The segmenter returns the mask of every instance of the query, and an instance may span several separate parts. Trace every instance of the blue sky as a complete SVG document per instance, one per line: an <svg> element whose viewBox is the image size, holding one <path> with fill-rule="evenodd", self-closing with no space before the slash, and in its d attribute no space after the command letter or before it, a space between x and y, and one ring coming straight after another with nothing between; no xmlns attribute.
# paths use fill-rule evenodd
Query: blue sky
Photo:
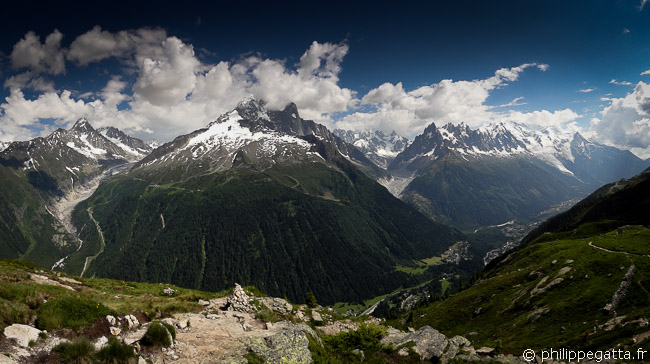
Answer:
<svg viewBox="0 0 650 364"><path fill-rule="evenodd" d="M96 126L112 124L140 137L166 140L204 125L248 94L269 100L269 106L278 108L290 101L297 103L303 115L333 127L394 130L412 137L430 123L464 122L475 128L488 122L516 121L538 128L552 126L581 132L601 142L625 148L643 156L650 156L650 107L650 75L640 75L650 68L650 5L638 0L586 1L517 1L421 2L330 2L314 5L291 3L206 4L189 2L172 9L146 3L126 3L95 9L73 4L39 6L31 4L10 8L5 12L12 15L0 27L1 74L0 140L24 139L43 134L85 115Z"/></svg>

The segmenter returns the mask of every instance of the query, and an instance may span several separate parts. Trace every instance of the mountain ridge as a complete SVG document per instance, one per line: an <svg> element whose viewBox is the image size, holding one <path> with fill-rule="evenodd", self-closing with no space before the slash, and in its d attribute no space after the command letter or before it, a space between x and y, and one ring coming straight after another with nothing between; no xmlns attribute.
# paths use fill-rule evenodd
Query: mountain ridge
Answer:
<svg viewBox="0 0 650 364"><path fill-rule="evenodd" d="M435 220L466 229L499 224L515 219L528 219L556 204L582 197L601 185L625 177L630 177L648 167L647 163L628 151L624 151L587 140L578 133L562 132L555 128L548 128L541 130L530 130L521 124L511 123L492 124L475 130L464 124L458 125L448 124L438 128L433 122L387 166L388 177L380 181L389 190Z"/></svg>
<svg viewBox="0 0 650 364"><path fill-rule="evenodd" d="M280 111L267 111L258 101L247 100L206 127L179 137L157 149L126 171L106 180L91 197L74 210L74 221L85 243L82 251L71 257L65 269L80 269L86 256L96 256L87 273L133 280L174 282L183 286L219 290L235 281L255 285L273 294L300 300L309 289L328 303L343 299L363 299L392 290L410 279L414 284L425 276L412 277L396 268L400 265L414 265L413 260L439 255L464 237L459 231L433 222L396 198L361 171L350 146L321 125L300 118L293 104ZM129 267L117 272L108 267ZM101 227L101 237L93 220Z"/></svg>

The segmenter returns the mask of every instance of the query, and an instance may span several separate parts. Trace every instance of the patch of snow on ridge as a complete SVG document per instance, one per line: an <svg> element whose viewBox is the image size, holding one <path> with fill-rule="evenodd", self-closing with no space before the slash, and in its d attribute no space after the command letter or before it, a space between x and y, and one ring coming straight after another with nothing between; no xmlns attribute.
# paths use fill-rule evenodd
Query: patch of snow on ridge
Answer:
<svg viewBox="0 0 650 364"><path fill-rule="evenodd" d="M272 155L276 153L278 144L294 144L306 149L311 147L310 143L302 139L269 130L256 132L252 133L250 129L241 126L239 122L243 119L236 110L228 113L225 118L221 118L215 122L209 124L207 130L197 135L188 141L188 144L181 150L185 150L189 149L192 153L194 159L200 158L214 148L222 147L229 151L236 150L253 142L260 142L263 153Z"/></svg>
<svg viewBox="0 0 650 364"><path fill-rule="evenodd" d="M69 142L65 145L72 149L89 158L93 159L97 159L98 156L106 155L106 150L94 147L87 140L87 135L84 135L79 138L83 143L82 147L77 145L73 142Z"/></svg>

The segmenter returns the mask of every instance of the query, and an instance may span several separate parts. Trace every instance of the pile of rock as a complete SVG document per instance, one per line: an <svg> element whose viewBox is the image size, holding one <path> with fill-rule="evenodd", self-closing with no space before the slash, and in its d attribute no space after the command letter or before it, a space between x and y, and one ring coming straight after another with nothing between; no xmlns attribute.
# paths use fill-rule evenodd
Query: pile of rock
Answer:
<svg viewBox="0 0 650 364"><path fill-rule="evenodd" d="M231 310L241 312L252 312L256 310L250 305L252 300L246 293L240 285L236 283L233 292L227 299L227 310Z"/></svg>

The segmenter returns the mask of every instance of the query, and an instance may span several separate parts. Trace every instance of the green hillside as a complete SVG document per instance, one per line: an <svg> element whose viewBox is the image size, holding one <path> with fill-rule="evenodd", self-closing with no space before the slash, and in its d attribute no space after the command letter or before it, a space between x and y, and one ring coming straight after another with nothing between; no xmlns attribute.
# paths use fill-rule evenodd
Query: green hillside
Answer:
<svg viewBox="0 0 650 364"><path fill-rule="evenodd" d="M229 287L235 282L255 286L270 294L302 302L307 291L313 291L321 302L358 301L392 291L402 285L411 276L394 268L400 265L413 265L412 261L439 255L463 237L459 232L433 222L391 195L340 156L333 159L333 164L309 163L277 166L260 172L243 157L237 167L221 172L201 175L176 182L169 175L151 174L149 178L135 172L103 183L92 197L78 206L73 216L85 246L66 263L66 270L79 274L87 257L103 250L93 261L84 275L153 282L166 281L185 287L216 291ZM91 218L91 214L101 228L104 242ZM163 169L158 173L167 173L171 169Z"/></svg>
<svg viewBox="0 0 650 364"><path fill-rule="evenodd" d="M650 173L646 171L636 177L605 186L579 203L574 208L547 221L529 236L521 247L507 255L490 263L486 270L477 275L471 286L447 299L416 310L412 315L417 326L432 325L448 335L459 334L467 335L475 343L499 348L505 352L520 355L525 348L541 349L546 348L608 349L620 345L624 348L635 348L647 346L649 333L646 320L650 315L650 234L647 211Z"/></svg>
<svg viewBox="0 0 650 364"><path fill-rule="evenodd" d="M507 158L484 157L477 161L472 157L466 158L454 152L450 152L432 162L413 180L402 194L404 200L436 221L463 229L473 229L477 227L500 224L510 220L530 217L552 205L576 197L575 188L566 177L553 171L551 167L537 160L517 157Z"/></svg>
<svg viewBox="0 0 650 364"><path fill-rule="evenodd" d="M634 335L649 331L640 319L650 316L650 247L650 228L632 225L619 234L618 230L585 238L556 239L551 234L545 239L536 241L510 255L498 266L487 272L471 287L447 299L420 310L415 315L417 325L432 325L448 335L456 334L467 335L477 344L501 348L505 352L520 354L526 348L564 347L586 349L608 349L616 344L631 345ZM635 266L632 282L616 310L615 316L603 309L618 289L631 266ZM613 251L600 250L599 246ZM617 316L620 322L615 325Z"/></svg>

